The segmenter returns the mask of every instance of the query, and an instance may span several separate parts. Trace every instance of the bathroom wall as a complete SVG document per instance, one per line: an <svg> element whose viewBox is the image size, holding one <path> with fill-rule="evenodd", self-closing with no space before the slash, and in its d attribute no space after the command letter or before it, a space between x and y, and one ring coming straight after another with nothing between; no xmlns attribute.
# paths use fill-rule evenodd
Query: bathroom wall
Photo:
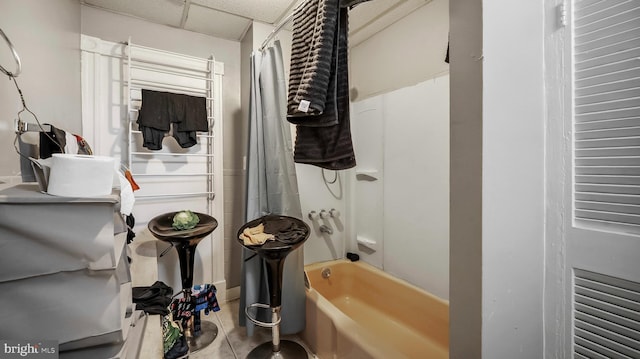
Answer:
<svg viewBox="0 0 640 359"><path fill-rule="evenodd" d="M545 265L544 249L545 245L545 146L544 55L544 27L555 37L557 8L551 3L546 9L543 2L485 1L451 0L451 213L450 358L455 359L478 358L544 358L543 328L556 326L554 322L544 323L543 288Z"/></svg>
<svg viewBox="0 0 640 359"><path fill-rule="evenodd" d="M304 221L311 227L311 233L304 246L304 252L305 264L341 258L345 257L345 244L348 225L346 221L346 182L349 171L334 171L324 170L324 174L322 168L304 164L296 164L301 202ZM307 217L312 210L318 213L324 209L328 213L332 208L340 212L337 217L316 218L312 220ZM324 233L319 230L322 225L329 227L333 232L332 234Z"/></svg>
<svg viewBox="0 0 640 359"><path fill-rule="evenodd" d="M77 0L2 0L0 14L0 27L10 39L19 54L22 64L22 72L16 79L23 92L27 105L43 123L51 123L66 130L77 133L81 132L80 73L80 7ZM13 148L14 132L14 120L22 106L19 96L13 83L4 74L0 74L0 139L2 156L0 156L0 176L12 176L20 174L19 157ZM6 43L0 38L0 63L9 71L15 71L15 63ZM37 134L32 133L22 136L31 143L38 143ZM36 122L31 115L22 115L24 122Z"/></svg>
<svg viewBox="0 0 640 359"><path fill-rule="evenodd" d="M483 247L482 251L483 325L483 357L490 358L518 357L543 358L543 303L545 203L545 146L544 53L543 48L545 17L557 9L551 6L545 10L543 2L516 2L501 0L484 3L483 9L483 126L482 227ZM553 14L548 20L548 24L556 23Z"/></svg>
<svg viewBox="0 0 640 359"><path fill-rule="evenodd" d="M351 176L352 206L348 216L353 223L353 234L348 237L347 244L349 250L360 254L361 259L444 299L449 298L449 75L444 75L418 84L352 103L352 116L355 148L360 154L355 176ZM420 110L416 109L415 102L422 105Z"/></svg>
<svg viewBox="0 0 640 359"><path fill-rule="evenodd" d="M242 155L244 151L243 136L243 123L240 114L240 42L221 39L193 32L152 23L132 17L124 16L83 5L81 9L83 34L118 43L128 40L129 36L134 44L205 58L214 55L216 60L224 63L223 96L224 192L225 227L216 229L224 232L224 253L215 253L209 258L202 257L211 252L210 242L199 244L198 260L213 261L213 279L221 288L219 272L224 271L224 280L234 286L234 281L239 283L239 271L238 260L231 260L231 253L235 241L234 216L243 200ZM147 220L158 214L186 206L195 210L207 211L204 206L193 202L187 204L170 201L163 203L148 200L137 203L136 223L138 230L144 230ZM114 108L110 122L117 125L112 130L104 132L105 144L100 147L110 155L114 155L114 141L119 141L112 135L119 132L119 117L123 116L119 107L121 103L117 95L110 103ZM167 283L174 286L179 286L178 279L177 256L171 251L160 260L160 274ZM107 76L114 76L114 81L119 81L117 64ZM196 273L197 278L210 278L211 273Z"/></svg>
<svg viewBox="0 0 640 359"><path fill-rule="evenodd" d="M447 48L449 25L448 0L433 0L380 32L354 47L350 50L350 87L357 90L357 96L352 96L352 101L358 101L371 96L414 85L428 79L433 78L448 72L449 65L443 61L445 57ZM368 6L367 2L357 6Z"/></svg>
<svg viewBox="0 0 640 359"><path fill-rule="evenodd" d="M352 103L353 133L358 165L351 177L351 202L348 214L352 229L347 241L347 248L360 254L362 259L392 274L445 299L449 298L449 89L448 64L444 62L448 38L448 0L434 0L360 44L351 49L351 86L357 93L357 99ZM399 67L398 53L417 54L405 57ZM358 237L362 242L373 241L374 245L357 244Z"/></svg>

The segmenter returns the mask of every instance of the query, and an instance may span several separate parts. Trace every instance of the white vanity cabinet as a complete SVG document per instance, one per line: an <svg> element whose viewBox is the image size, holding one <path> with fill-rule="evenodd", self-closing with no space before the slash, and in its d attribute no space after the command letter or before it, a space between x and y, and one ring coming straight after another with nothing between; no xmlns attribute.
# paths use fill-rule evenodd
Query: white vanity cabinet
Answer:
<svg viewBox="0 0 640 359"><path fill-rule="evenodd" d="M133 338L139 342L140 333L129 333L143 330L145 319L139 311L135 311L131 298L131 278L126 251L126 226L119 210L119 194L92 198L77 198L57 197L39 192L37 185L24 183L0 190L0 323L0 338L54 340L58 341L62 358L68 352L70 358L75 353L83 357L82 351L111 348L100 357L124 357L122 353L140 345L128 341Z"/></svg>

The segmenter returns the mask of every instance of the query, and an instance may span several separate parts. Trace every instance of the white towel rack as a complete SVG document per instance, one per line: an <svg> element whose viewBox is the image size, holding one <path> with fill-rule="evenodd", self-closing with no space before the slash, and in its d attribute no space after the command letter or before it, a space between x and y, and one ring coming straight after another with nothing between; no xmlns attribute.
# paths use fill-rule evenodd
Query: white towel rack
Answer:
<svg viewBox="0 0 640 359"><path fill-rule="evenodd" d="M199 270L194 279L200 283L214 283L222 294L225 290L224 259L224 179L222 167L223 95L224 64L211 57L193 57L136 45L132 40L116 43L81 34L82 57L83 107L83 134L98 154L112 156L119 159L125 168L130 170L141 189L133 193L136 198L134 209L136 232L144 233L149 220L161 213L187 209L215 216L220 227L198 245L197 258ZM136 121L141 102L141 89L154 89L176 93L207 97L209 131L198 133L198 145L184 150L172 139L165 139L163 149L159 151L150 151L142 147L142 135L137 129ZM173 286L172 279L179 278L177 264L170 255L158 260L158 276ZM185 156L191 153L213 154L211 156ZM131 152L143 152L151 154L138 155ZM171 153L161 156L157 153Z"/></svg>
<svg viewBox="0 0 640 359"><path fill-rule="evenodd" d="M220 186L215 186L215 180L222 181L222 144L221 140L222 128L222 88L223 64L215 61L213 55L207 59L189 56L133 44L130 37L126 47L126 57L125 82L127 98L128 122L126 137L127 165L135 178L160 181L181 177L206 178L206 191L182 191L177 190L167 191L165 187L161 193L136 194L136 199L150 199L196 197L208 197L208 208L217 191L223 190ZM136 124L138 112L141 105L141 89L169 92L206 98L207 114L209 125L209 132L197 132L198 144L188 149L171 150L165 141L162 150L156 151L146 150L141 146L142 136ZM197 167L197 170L190 169L183 172L167 171L168 165ZM152 161L156 161L163 165L163 170L139 169ZM190 159L203 159L193 164Z"/></svg>

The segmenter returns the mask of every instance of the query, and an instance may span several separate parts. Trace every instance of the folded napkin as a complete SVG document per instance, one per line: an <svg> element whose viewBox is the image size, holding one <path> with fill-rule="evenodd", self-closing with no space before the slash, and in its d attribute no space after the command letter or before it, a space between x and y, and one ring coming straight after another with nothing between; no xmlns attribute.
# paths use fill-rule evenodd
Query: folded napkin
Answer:
<svg viewBox="0 0 640 359"><path fill-rule="evenodd" d="M260 245L264 244L268 240L274 240L275 238L274 234L265 233L264 228L264 224L260 223L258 226L245 228L239 237L243 241L245 245Z"/></svg>

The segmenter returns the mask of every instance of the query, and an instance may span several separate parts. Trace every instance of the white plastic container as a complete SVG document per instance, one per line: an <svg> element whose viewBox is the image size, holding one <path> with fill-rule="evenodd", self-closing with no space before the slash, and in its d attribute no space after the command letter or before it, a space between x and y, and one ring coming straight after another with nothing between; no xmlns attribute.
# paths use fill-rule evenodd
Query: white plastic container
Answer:
<svg viewBox="0 0 640 359"><path fill-rule="evenodd" d="M53 154L48 182L47 193L57 196L72 197L92 197L103 196L111 194L113 185L114 167L115 160L112 157L66 154Z"/></svg>

